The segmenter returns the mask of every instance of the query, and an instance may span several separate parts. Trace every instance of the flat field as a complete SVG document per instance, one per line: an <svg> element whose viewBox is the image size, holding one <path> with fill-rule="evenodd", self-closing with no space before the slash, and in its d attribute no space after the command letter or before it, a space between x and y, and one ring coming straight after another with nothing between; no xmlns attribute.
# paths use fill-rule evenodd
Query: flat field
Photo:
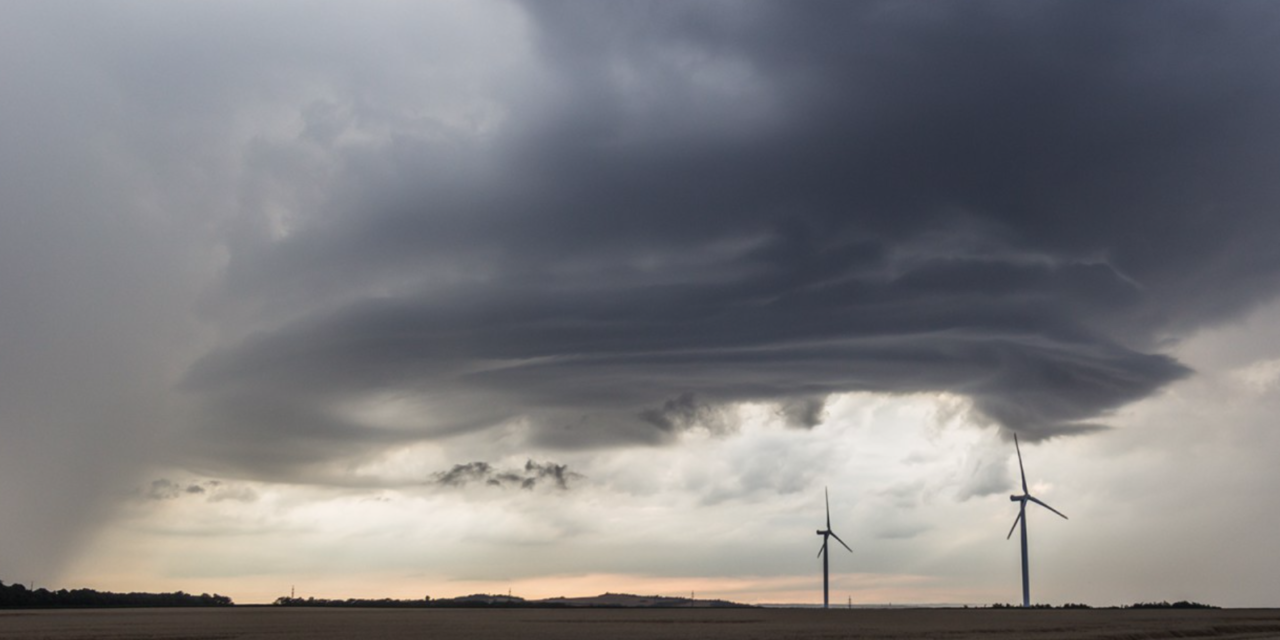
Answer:
<svg viewBox="0 0 1280 640"><path fill-rule="evenodd" d="M978 609L809 610L801 609L597 609L557 610L535 609L481 610L457 609L329 609L238 607L222 609L143 609L0 611L0 639L82 640L93 639L140 640L321 639L377 639L428 638L432 640L540 639L710 639L779 640L857 638L945 638L951 640L974 638L1041 639L1280 638L1280 610L1000 610Z"/></svg>

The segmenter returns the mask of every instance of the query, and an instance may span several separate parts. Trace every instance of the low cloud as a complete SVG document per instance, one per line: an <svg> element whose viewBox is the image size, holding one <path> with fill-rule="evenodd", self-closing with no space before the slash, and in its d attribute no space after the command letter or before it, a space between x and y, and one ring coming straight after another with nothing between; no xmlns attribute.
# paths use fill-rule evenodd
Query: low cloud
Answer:
<svg viewBox="0 0 1280 640"><path fill-rule="evenodd" d="M825 418L826 399L823 395L791 398L779 404L778 413L783 419L786 424L794 427L808 429L819 425Z"/></svg>
<svg viewBox="0 0 1280 640"><path fill-rule="evenodd" d="M166 478L161 478L152 481L144 487L134 490L133 495L138 499L145 501L166 501L199 498L209 502L235 501L240 502L255 502L258 498L257 492L246 486L225 483L217 480L209 480L185 482L174 481Z"/></svg>
<svg viewBox="0 0 1280 640"><path fill-rule="evenodd" d="M540 463L529 459L522 469L499 469L485 462L479 461L456 465L448 471L435 474L433 481L437 485L459 488L474 484L479 484L503 488L513 487L527 490L531 490L540 485L549 485L558 490L568 490L572 481L582 478L583 476L568 469L567 465L552 463Z"/></svg>
<svg viewBox="0 0 1280 640"><path fill-rule="evenodd" d="M645 409L638 414L640 419L664 432L673 433L699 427L715 433L723 432L731 428L732 423L719 408L711 404L700 401L694 393L686 392L665 401L660 408Z"/></svg>

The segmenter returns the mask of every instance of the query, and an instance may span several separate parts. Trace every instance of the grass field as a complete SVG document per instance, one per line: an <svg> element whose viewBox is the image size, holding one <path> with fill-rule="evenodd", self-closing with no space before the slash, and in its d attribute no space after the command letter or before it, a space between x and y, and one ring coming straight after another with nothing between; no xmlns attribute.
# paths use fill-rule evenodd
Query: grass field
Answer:
<svg viewBox="0 0 1280 640"><path fill-rule="evenodd" d="M590 610L490 610L434 609L406 610L239 607L223 609L147 609L0 611L0 640L19 639L65 640L197 640L333 638L368 639L427 638L434 640L511 638L530 639L631 639L652 638L699 639L916 638L1103 639L1214 638L1280 638L1280 610L991 610L985 609L805 610L793 609L677 610L596 609Z"/></svg>

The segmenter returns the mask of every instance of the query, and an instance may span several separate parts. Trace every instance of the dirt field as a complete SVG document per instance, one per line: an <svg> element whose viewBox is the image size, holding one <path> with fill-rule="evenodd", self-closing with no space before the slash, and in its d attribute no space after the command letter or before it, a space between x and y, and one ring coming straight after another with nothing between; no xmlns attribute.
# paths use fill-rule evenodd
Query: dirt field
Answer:
<svg viewBox="0 0 1280 640"><path fill-rule="evenodd" d="M559 639L728 639L793 640L813 638L945 638L1070 639L1247 638L1280 638L1280 610L1199 610L1193 611L1109 610L1087 611L949 610L789 610L767 609L710 610L452 610L294 609L252 608L196 609L0 611L0 640L18 639L67 640L92 639L141 640L189 640L337 638L368 639L427 638L434 640L516 638L524 640Z"/></svg>

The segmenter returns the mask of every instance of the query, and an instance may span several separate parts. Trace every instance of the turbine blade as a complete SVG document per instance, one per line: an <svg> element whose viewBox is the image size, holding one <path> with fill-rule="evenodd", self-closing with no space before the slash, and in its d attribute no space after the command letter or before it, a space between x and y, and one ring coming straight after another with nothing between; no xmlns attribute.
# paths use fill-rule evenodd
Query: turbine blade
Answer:
<svg viewBox="0 0 1280 640"><path fill-rule="evenodd" d="M842 545L848 550L852 552L851 548L833 532L829 534L836 539Z"/></svg>
<svg viewBox="0 0 1280 640"><path fill-rule="evenodd" d="M824 535L824 541L816 557L822 557L823 553L826 552L827 546L827 540Z"/></svg>
<svg viewBox="0 0 1280 640"><path fill-rule="evenodd" d="M1065 515L1048 505L1042 501L1032 496L1027 495L1028 500L1032 501L1046 508L1065 519L1069 519Z"/></svg>
<svg viewBox="0 0 1280 640"><path fill-rule="evenodd" d="M831 529L830 520L829 497L828 489L824 486L824 499L826 507L826 528L828 531Z"/></svg>
<svg viewBox="0 0 1280 640"><path fill-rule="evenodd" d="M1017 527L1019 523L1023 516L1024 509L1020 509L1019 513L1014 522L1006 538L1007 540L1011 538L1012 534Z"/></svg>
<svg viewBox="0 0 1280 640"><path fill-rule="evenodd" d="M1023 463L1020 453L1020 448L1018 443L1017 434L1014 434L1015 442L1015 448L1017 453L1021 478L1023 494L1029 494Z"/></svg>

